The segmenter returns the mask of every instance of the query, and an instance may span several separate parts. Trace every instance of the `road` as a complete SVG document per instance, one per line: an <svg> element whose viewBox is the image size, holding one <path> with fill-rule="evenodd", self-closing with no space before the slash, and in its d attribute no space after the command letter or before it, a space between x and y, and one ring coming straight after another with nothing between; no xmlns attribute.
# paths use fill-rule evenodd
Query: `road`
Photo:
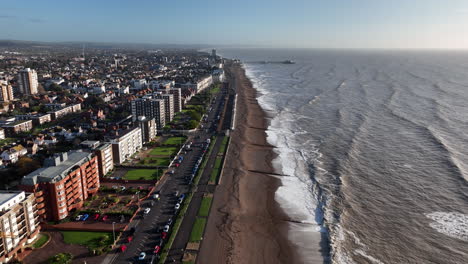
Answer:
<svg viewBox="0 0 468 264"><path fill-rule="evenodd" d="M140 203L141 211L132 223L130 224L129 229L135 227L136 231L133 235L133 242L125 243L126 238L130 232L125 232L122 236L122 240L117 244L125 244L127 248L125 252L121 252L117 249L106 257L103 264L118 263L157 263L157 256L153 255L154 247L161 241L161 234L159 230L163 228L171 217L175 221L176 210L174 208L178 198L174 195L177 190L180 194L189 192L189 187L186 177L191 175L197 161L203 155L203 149L200 143L204 142L214 134L216 130L219 116L224 103L224 97L219 94L214 100L212 104L212 109L208 114L207 120L204 123L204 130L197 131L190 134L188 141L192 141L197 146L192 146L192 150L182 154L184 160L178 168L174 168L175 173L164 178L162 182L158 185L156 192L160 192L160 200L156 201L151 198ZM138 261L138 255L142 252L146 252L146 258L142 261ZM143 208L151 207L151 211L146 215L142 214Z"/></svg>

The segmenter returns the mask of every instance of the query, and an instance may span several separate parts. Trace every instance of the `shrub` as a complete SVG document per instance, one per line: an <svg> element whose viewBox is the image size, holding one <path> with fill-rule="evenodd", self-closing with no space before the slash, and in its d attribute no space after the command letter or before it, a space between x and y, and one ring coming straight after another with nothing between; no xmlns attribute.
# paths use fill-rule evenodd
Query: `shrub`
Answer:
<svg viewBox="0 0 468 264"><path fill-rule="evenodd" d="M49 258L47 261L48 264L67 264L71 263L71 261L73 257L73 255L69 253L60 253L56 255Z"/></svg>

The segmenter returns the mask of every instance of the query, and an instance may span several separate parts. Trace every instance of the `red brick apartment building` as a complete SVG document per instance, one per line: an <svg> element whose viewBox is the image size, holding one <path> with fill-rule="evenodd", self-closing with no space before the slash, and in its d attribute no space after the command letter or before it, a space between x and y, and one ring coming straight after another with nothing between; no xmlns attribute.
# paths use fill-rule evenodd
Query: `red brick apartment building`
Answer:
<svg viewBox="0 0 468 264"><path fill-rule="evenodd" d="M61 220L68 216L70 212L82 207L85 200L90 196L96 193L100 187L97 157L92 153L77 150L69 152L57 154L47 159L44 163L44 167L37 170L25 176L22 180L20 188L27 192L33 192L36 198L38 213L42 220L48 221L53 220Z"/></svg>

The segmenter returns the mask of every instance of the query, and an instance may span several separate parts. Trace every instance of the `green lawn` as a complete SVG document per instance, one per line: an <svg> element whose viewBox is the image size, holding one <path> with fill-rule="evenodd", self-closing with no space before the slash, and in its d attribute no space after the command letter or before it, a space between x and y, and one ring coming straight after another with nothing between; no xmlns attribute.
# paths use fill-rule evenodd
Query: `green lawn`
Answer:
<svg viewBox="0 0 468 264"><path fill-rule="evenodd" d="M197 217L193 226L190 236L190 242L198 242L202 240L202 238L203 234L207 219L205 218L199 218Z"/></svg>
<svg viewBox="0 0 468 264"><path fill-rule="evenodd" d="M168 166L170 163L170 159L167 157L149 157L145 158L143 163L141 163L142 165L157 166Z"/></svg>
<svg viewBox="0 0 468 264"><path fill-rule="evenodd" d="M68 244L75 244L87 246L88 248L93 249L112 244L113 236L111 232L96 232L74 231L61 231L64 238L64 242Z"/></svg>
<svg viewBox="0 0 468 264"><path fill-rule="evenodd" d="M163 145L179 145L184 144L184 143L186 139L186 137L171 137L167 139L163 142Z"/></svg>
<svg viewBox="0 0 468 264"><path fill-rule="evenodd" d="M212 200L214 198L210 197L204 197L202 200L201 206L198 212L198 216L208 217L207 216L209 215L209 211L211 206Z"/></svg>
<svg viewBox="0 0 468 264"><path fill-rule="evenodd" d="M127 171L127 172L123 178L127 180L139 180L143 178L145 180L155 180L156 178L156 174L157 170L155 169L134 169ZM160 170L159 175L160 177L162 172Z"/></svg>
<svg viewBox="0 0 468 264"><path fill-rule="evenodd" d="M157 147L153 149L152 149L149 154L155 156L168 156L168 157L172 155L177 153L178 149L177 147Z"/></svg>
<svg viewBox="0 0 468 264"><path fill-rule="evenodd" d="M33 248L39 248L43 246L49 239L49 235L42 233L40 233L38 238L33 245Z"/></svg>
<svg viewBox="0 0 468 264"><path fill-rule="evenodd" d="M224 154L226 150L227 145L229 137L225 136L222 141L222 145L221 143L219 154Z"/></svg>
<svg viewBox="0 0 468 264"><path fill-rule="evenodd" d="M209 91L209 93L213 95L219 93L221 89L220 90L220 85L218 85L216 86Z"/></svg>

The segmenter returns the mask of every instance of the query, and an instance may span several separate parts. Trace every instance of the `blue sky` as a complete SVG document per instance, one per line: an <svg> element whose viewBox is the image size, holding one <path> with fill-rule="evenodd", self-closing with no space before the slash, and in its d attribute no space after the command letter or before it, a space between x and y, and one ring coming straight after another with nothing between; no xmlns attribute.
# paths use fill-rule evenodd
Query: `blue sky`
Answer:
<svg viewBox="0 0 468 264"><path fill-rule="evenodd" d="M325 0L321 1L315 0L196 0L132 0L93 0L64 0L60 1L44 0L0 1L0 39L36 40L43 41L79 41L157 43L232 45L256 45L277 47L326 48L433 48L468 49L468 0Z"/></svg>

